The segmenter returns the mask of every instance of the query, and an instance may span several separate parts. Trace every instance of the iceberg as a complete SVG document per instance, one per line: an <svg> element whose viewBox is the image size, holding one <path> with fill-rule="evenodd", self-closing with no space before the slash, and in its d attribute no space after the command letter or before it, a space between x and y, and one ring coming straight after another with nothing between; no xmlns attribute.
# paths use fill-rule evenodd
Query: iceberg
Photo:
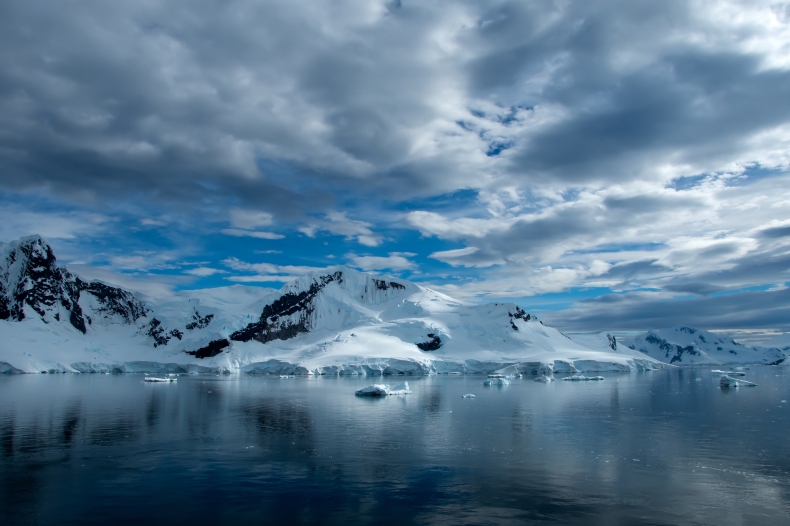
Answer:
<svg viewBox="0 0 790 526"><path fill-rule="evenodd" d="M723 375L720 380L720 387L725 388L745 386L756 386L757 384L743 380L736 379L731 377L727 375Z"/></svg>
<svg viewBox="0 0 790 526"><path fill-rule="evenodd" d="M470 398L475 398L477 397L473 394L465 394L461 396L463 397L461 398L467 398L472 399Z"/></svg>
<svg viewBox="0 0 790 526"><path fill-rule="evenodd" d="M355 396L381 396L394 395L409 394L412 392L409 388L408 382L404 382L391 389L389 384L375 384L360 389L355 392Z"/></svg>
<svg viewBox="0 0 790 526"><path fill-rule="evenodd" d="M546 383L554 381L554 378L549 376L540 376L536 378L532 381Z"/></svg>
<svg viewBox="0 0 790 526"><path fill-rule="evenodd" d="M731 371L715 370L710 371L715 374L725 375L730 376L746 376L746 373L738 371Z"/></svg>
<svg viewBox="0 0 790 526"><path fill-rule="evenodd" d="M157 377L147 376L145 377L144 378L144 382L176 382L178 378L168 377Z"/></svg>
<svg viewBox="0 0 790 526"><path fill-rule="evenodd" d="M504 378L500 377L496 378L491 378L487 379L484 383L484 386L501 386L510 385L510 381Z"/></svg>
<svg viewBox="0 0 790 526"><path fill-rule="evenodd" d="M577 375L575 376L571 376L562 378L562 380L569 381L601 381L605 378L601 376L591 376Z"/></svg>

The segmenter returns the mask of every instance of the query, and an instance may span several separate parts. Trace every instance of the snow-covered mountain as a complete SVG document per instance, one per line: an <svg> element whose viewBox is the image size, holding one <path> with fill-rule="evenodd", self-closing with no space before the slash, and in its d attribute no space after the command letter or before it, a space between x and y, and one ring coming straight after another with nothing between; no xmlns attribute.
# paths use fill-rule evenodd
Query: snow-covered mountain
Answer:
<svg viewBox="0 0 790 526"><path fill-rule="evenodd" d="M678 365L713 364L768 364L775 365L783 362L787 356L779 348L749 347L736 342L731 338L718 335L702 330L681 326L676 326L669 329L654 331L636 337L623 340L620 344L663 362Z"/></svg>
<svg viewBox="0 0 790 526"><path fill-rule="evenodd" d="M662 366L659 361L622 346L600 345L591 339L590 346L572 340L511 303L471 305L402 279L376 277L340 266L298 279L278 290L239 286L180 292L166 300L155 300L95 281L87 283L57 264L51 248L38 235L0 246L0 371L13 372L150 372L213 371L294 374L422 374L439 372L482 373L497 371L531 373L644 370Z"/></svg>

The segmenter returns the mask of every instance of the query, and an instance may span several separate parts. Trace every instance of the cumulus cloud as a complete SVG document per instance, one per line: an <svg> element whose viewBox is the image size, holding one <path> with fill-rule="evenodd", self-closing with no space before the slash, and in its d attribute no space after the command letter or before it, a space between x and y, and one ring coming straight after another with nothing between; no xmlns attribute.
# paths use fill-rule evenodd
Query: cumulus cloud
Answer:
<svg viewBox="0 0 790 526"><path fill-rule="evenodd" d="M228 272L221 269L217 269L209 267L195 267L197 268L188 269L183 272L193 276L202 277L206 277L219 274L225 274Z"/></svg>
<svg viewBox="0 0 790 526"><path fill-rule="evenodd" d="M344 236L346 240L355 240L362 245L374 247L380 245L383 240L382 236L375 233L369 228L373 224L366 222L347 218L346 212L340 212L332 211L326 215L323 221L313 222L306 226L300 227L299 230L308 237L314 237L318 231L324 231L332 234Z"/></svg>
<svg viewBox="0 0 790 526"><path fill-rule="evenodd" d="M353 254L347 254L346 257L352 266L366 271L379 270L391 270L396 271L417 269L417 265L407 258L416 256L418 254L407 252L390 252L387 257L375 256L361 256Z"/></svg>

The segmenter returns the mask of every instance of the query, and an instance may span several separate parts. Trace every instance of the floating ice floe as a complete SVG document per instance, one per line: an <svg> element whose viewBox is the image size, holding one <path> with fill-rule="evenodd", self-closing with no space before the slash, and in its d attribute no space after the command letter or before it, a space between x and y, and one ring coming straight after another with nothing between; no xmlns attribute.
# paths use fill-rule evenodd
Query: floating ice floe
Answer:
<svg viewBox="0 0 790 526"><path fill-rule="evenodd" d="M601 376L592 376L576 375L562 378L562 380L569 381L601 381L605 378Z"/></svg>
<svg viewBox="0 0 790 526"><path fill-rule="evenodd" d="M538 382L542 382L546 383L554 381L554 378L549 376L543 375L541 376L536 377L538 378L533 379L533 381Z"/></svg>
<svg viewBox="0 0 790 526"><path fill-rule="evenodd" d="M494 377L496 378L491 378L487 379L484 383L485 386L495 386L493 385L501 386L510 385L510 381L503 377Z"/></svg>
<svg viewBox="0 0 790 526"><path fill-rule="evenodd" d="M465 394L461 396L463 397L461 398L475 398L477 397L473 394Z"/></svg>
<svg viewBox="0 0 790 526"><path fill-rule="evenodd" d="M746 373L738 371L731 371L715 370L710 371L715 374L725 375L730 376L746 376Z"/></svg>
<svg viewBox="0 0 790 526"><path fill-rule="evenodd" d="M291 379L296 377L293 375L279 375L279 378L284 379Z"/></svg>
<svg viewBox="0 0 790 526"><path fill-rule="evenodd" d="M720 387L725 387L727 388L731 387L750 386L756 386L757 384L743 380L736 379L731 377L727 375L723 375L720 380Z"/></svg>
<svg viewBox="0 0 790 526"><path fill-rule="evenodd" d="M178 378L170 377L157 377L148 376L144 377L144 382L176 382Z"/></svg>
<svg viewBox="0 0 790 526"><path fill-rule="evenodd" d="M392 388L390 388L389 384L376 384L362 388L356 391L354 395L361 396L381 396L394 395L409 394L412 392L409 388L408 382L404 382Z"/></svg>

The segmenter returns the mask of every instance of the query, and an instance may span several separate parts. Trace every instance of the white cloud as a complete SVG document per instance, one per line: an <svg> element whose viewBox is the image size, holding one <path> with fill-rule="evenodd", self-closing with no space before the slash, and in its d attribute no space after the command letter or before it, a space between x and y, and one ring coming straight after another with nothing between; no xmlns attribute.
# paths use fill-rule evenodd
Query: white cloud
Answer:
<svg viewBox="0 0 790 526"><path fill-rule="evenodd" d="M225 278L231 281L244 282L290 281L296 277L302 276L310 272L318 272L324 270L324 268L318 267L283 265L278 265L267 263L251 263L243 261L233 257L221 261L224 265L233 270L243 272L251 272L255 275L229 276Z"/></svg>
<svg viewBox="0 0 790 526"><path fill-rule="evenodd" d="M382 270L386 269L395 271L404 270L413 270L417 268L416 264L407 258L416 256L416 253L404 252L390 252L387 257L367 256L358 256L354 254L347 254L346 257L350 262L352 266L368 271L375 270Z"/></svg>
<svg viewBox="0 0 790 526"><path fill-rule="evenodd" d="M22 207L14 206L0 207L0 240L8 241L35 234L39 234L45 239L63 239L70 240L85 237L93 237L106 230L108 226L112 224L112 219L104 215L79 211L69 212L39 212L26 210Z"/></svg>
<svg viewBox="0 0 790 526"><path fill-rule="evenodd" d="M191 269L185 270L184 273L194 276L201 277L206 277L218 274L225 274L228 272L223 270L209 267L198 267Z"/></svg>
<svg viewBox="0 0 790 526"><path fill-rule="evenodd" d="M373 226L371 223L347 218L346 213L342 212L332 211L326 215L325 220L313 223L300 227L298 230L309 237L314 237L318 231L325 231L331 234L340 235L344 236L346 240L356 239L357 242L365 246L375 247L381 244L383 240L383 237L373 232L369 227Z"/></svg>
<svg viewBox="0 0 790 526"><path fill-rule="evenodd" d="M67 268L87 281L98 280L108 284L120 287L130 291L137 292L156 298L164 298L172 296L176 287L187 284L194 279L178 276L140 273L132 275L118 272L105 268L79 264L70 264Z"/></svg>
<svg viewBox="0 0 790 526"><path fill-rule="evenodd" d="M236 228L230 228L228 229L222 229L221 232L226 235L237 237L250 237L260 239L276 240L285 238L286 236L269 232L244 230Z"/></svg>

